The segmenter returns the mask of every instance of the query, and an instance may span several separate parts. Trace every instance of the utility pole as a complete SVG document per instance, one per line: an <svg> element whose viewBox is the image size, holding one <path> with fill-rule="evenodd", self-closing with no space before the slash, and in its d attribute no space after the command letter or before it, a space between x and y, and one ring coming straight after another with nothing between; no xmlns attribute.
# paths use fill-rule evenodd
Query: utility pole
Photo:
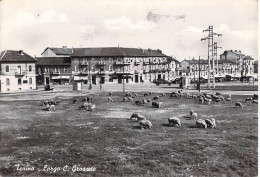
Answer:
<svg viewBox="0 0 260 177"><path fill-rule="evenodd" d="M118 49L123 55L123 92L125 92L125 88L124 75L125 75L124 72L124 68L125 62L124 64L125 53L120 50L119 46L118 45Z"/></svg>
<svg viewBox="0 0 260 177"><path fill-rule="evenodd" d="M199 81L198 82L199 86L198 87L200 93L200 55L199 57Z"/></svg>
<svg viewBox="0 0 260 177"><path fill-rule="evenodd" d="M208 29L204 30L203 31L203 32L207 32L208 30L209 34L208 32L208 37L202 38L201 41L206 40L208 40L208 66L209 64L208 69L208 88L210 88L210 82L211 68L211 64L209 51L212 51L212 56L211 54L212 59L212 63L213 77L213 88L215 88L215 70L214 53L214 43L213 41L214 35L221 36L222 36L222 34L218 34L213 32L213 26L209 26Z"/></svg>
<svg viewBox="0 0 260 177"><path fill-rule="evenodd" d="M217 44L217 42L214 42L214 55L216 56L217 66L217 72L219 73L218 59L217 52L218 48L222 49L221 48L223 47L219 47Z"/></svg>

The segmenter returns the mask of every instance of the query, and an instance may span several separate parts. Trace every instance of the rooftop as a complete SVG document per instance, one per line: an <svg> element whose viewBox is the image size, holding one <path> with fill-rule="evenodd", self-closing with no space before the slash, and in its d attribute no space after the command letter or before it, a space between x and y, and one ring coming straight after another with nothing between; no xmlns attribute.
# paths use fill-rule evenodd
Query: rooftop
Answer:
<svg viewBox="0 0 260 177"><path fill-rule="evenodd" d="M5 50L0 53L0 62L37 62L37 60L33 57L32 57L26 53L21 50L17 51L13 50Z"/></svg>
<svg viewBox="0 0 260 177"><path fill-rule="evenodd" d="M53 65L59 65L70 66L71 64L71 58L69 57L39 57L37 58L38 62L35 64L38 65L50 66Z"/></svg>

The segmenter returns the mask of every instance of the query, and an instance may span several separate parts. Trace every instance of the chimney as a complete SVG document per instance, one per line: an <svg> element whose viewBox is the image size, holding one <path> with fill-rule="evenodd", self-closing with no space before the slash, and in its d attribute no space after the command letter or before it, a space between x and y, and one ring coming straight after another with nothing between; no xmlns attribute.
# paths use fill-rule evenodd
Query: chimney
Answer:
<svg viewBox="0 0 260 177"><path fill-rule="evenodd" d="M158 52L162 54L162 51L159 49L157 49L157 53Z"/></svg>
<svg viewBox="0 0 260 177"><path fill-rule="evenodd" d="M68 47L66 46L62 46L63 49L66 49Z"/></svg>
<svg viewBox="0 0 260 177"><path fill-rule="evenodd" d="M24 55L23 50L19 50L20 55Z"/></svg>

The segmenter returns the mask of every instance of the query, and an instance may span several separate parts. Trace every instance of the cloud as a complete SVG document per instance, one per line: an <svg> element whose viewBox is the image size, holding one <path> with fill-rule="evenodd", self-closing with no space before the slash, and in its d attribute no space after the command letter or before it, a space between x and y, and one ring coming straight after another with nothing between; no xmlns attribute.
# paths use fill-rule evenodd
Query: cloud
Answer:
<svg viewBox="0 0 260 177"><path fill-rule="evenodd" d="M153 24L149 22L145 21L138 21L137 23L133 23L131 19L127 17L124 16L116 19L109 19L105 20L105 24L108 29L115 30L121 30L125 29L134 30L149 30L153 28Z"/></svg>
<svg viewBox="0 0 260 177"><path fill-rule="evenodd" d="M146 17L147 20L151 22L157 23L158 22L166 19L169 18L169 15L166 15L154 13L152 11L148 12L148 13Z"/></svg>
<svg viewBox="0 0 260 177"><path fill-rule="evenodd" d="M184 32L198 33L202 33L202 29L198 28L199 27L189 26L188 28L181 30Z"/></svg>
<svg viewBox="0 0 260 177"><path fill-rule="evenodd" d="M185 21L186 16L184 15L178 15L180 16L175 16L176 21L177 20L181 20Z"/></svg>

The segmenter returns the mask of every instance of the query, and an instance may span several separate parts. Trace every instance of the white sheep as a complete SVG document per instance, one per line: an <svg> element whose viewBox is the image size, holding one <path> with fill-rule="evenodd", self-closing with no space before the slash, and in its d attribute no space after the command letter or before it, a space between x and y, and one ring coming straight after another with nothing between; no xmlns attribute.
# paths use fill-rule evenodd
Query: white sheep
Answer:
<svg viewBox="0 0 260 177"><path fill-rule="evenodd" d="M203 105L204 101L204 97L200 97L199 99L199 103L200 101Z"/></svg>
<svg viewBox="0 0 260 177"><path fill-rule="evenodd" d="M194 119L198 117L197 113L194 112L191 114L191 118Z"/></svg>
<svg viewBox="0 0 260 177"><path fill-rule="evenodd" d="M53 104L49 106L48 110L51 111L55 111L55 104L54 106Z"/></svg>
<svg viewBox="0 0 260 177"><path fill-rule="evenodd" d="M146 119L145 116L141 115L138 113L133 113L129 119L131 120L135 118L135 119L140 120L145 120Z"/></svg>
<svg viewBox="0 0 260 177"><path fill-rule="evenodd" d="M211 103L212 99L204 98L204 101L208 103L209 105Z"/></svg>
<svg viewBox="0 0 260 177"><path fill-rule="evenodd" d="M197 127L200 128L207 128L207 124L206 124L205 120L201 119L198 119L196 122Z"/></svg>
<svg viewBox="0 0 260 177"><path fill-rule="evenodd" d="M151 121L144 119L146 120L141 120L140 123L141 129L146 128L147 128L151 129L153 126L151 122Z"/></svg>
<svg viewBox="0 0 260 177"><path fill-rule="evenodd" d="M252 97L248 97L247 96L246 101L252 101L253 100Z"/></svg>
<svg viewBox="0 0 260 177"><path fill-rule="evenodd" d="M138 97L137 93L134 93L134 97Z"/></svg>
<svg viewBox="0 0 260 177"><path fill-rule="evenodd" d="M187 93L186 97L189 98L193 97L192 96L191 94Z"/></svg>
<svg viewBox="0 0 260 177"><path fill-rule="evenodd" d="M235 106L238 107L244 108L243 107L243 106L241 102L236 102Z"/></svg>
<svg viewBox="0 0 260 177"><path fill-rule="evenodd" d="M253 100L252 103L258 104L258 100Z"/></svg>
<svg viewBox="0 0 260 177"><path fill-rule="evenodd" d="M226 97L228 98L225 98L228 103L232 103L232 101L231 97Z"/></svg>
<svg viewBox="0 0 260 177"><path fill-rule="evenodd" d="M181 123L179 118L175 117L170 117L168 120L169 124L172 126L176 126L181 127Z"/></svg>
<svg viewBox="0 0 260 177"><path fill-rule="evenodd" d="M206 123L208 128L216 128L216 122L214 118L213 117L210 121L210 119L206 119L205 121Z"/></svg>

